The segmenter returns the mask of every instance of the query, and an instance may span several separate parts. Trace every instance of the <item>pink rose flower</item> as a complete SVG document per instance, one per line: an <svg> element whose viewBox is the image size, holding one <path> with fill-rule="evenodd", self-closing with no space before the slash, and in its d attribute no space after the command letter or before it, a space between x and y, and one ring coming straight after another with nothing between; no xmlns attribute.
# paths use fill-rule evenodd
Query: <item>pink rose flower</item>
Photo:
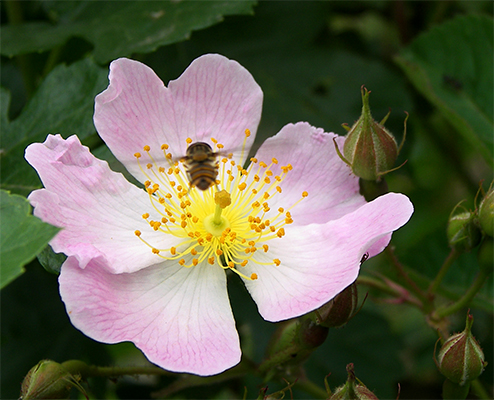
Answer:
<svg viewBox="0 0 494 400"><path fill-rule="evenodd" d="M254 139L261 115L262 91L249 72L236 62L219 55L205 55L195 60L179 78L166 87L150 68L136 61L122 58L111 63L108 88L96 97L94 121L98 132L113 153L146 189L135 186L90 153L75 136L66 139L50 135L45 142L32 144L26 150L26 158L40 176L45 188L31 192L29 198L36 216L63 229L50 243L55 252L64 252L68 257L62 266L59 279L61 296L73 325L91 338L106 343L131 341L155 364L167 370L205 375L217 374L237 364L242 355L227 292L225 271L236 273L244 282L264 319L275 322L303 315L323 305L357 279L361 258L366 252L371 257L382 251L390 241L392 232L406 223L414 210L407 196L390 192L368 203L359 195L358 180L336 154L332 138L342 147L344 139L305 123L289 124L262 145L247 169L242 168ZM232 152L231 158L219 156L218 183L205 191L190 187L184 163L173 161L185 156L189 142L206 142L216 151ZM231 203L218 205L214 199L218 189L226 191Z"/></svg>

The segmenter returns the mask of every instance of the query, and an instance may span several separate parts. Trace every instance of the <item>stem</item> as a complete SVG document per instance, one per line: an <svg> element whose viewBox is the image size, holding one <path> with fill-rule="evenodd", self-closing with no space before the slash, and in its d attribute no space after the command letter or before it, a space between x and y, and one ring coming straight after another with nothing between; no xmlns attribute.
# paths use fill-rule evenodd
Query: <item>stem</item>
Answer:
<svg viewBox="0 0 494 400"><path fill-rule="evenodd" d="M91 377L100 377L113 378L124 375L167 375L171 376L176 374L155 366L118 367L104 367L88 365L81 361L77 360L71 360L62 363L62 366L72 373L80 373L84 378Z"/></svg>
<svg viewBox="0 0 494 400"><path fill-rule="evenodd" d="M385 251L390 258L392 263L396 268L398 272L404 279L409 286L410 290L421 300L425 308L431 308L432 306L430 299L428 297L409 276L405 270L404 266L400 263L394 251L394 246L388 246Z"/></svg>
<svg viewBox="0 0 494 400"><path fill-rule="evenodd" d="M406 295L407 290L403 288L399 285L393 282L392 286L388 283L383 282L380 280L367 276L360 275L357 280L357 283L360 284L375 288L396 298L402 300L407 303L415 306L422 310L423 304L419 300L414 297ZM403 289L400 291L398 287Z"/></svg>
<svg viewBox="0 0 494 400"><path fill-rule="evenodd" d="M430 294L435 294L437 290L449 269L455 260L459 257L460 253L453 248L445 260L433 282L430 285L427 292Z"/></svg>
<svg viewBox="0 0 494 400"><path fill-rule="evenodd" d="M292 345L285 348L281 351L277 352L262 362L258 367L258 371L263 375L271 369L278 365L284 363L293 359L293 354L297 354L300 350L300 346L296 345Z"/></svg>
<svg viewBox="0 0 494 400"><path fill-rule="evenodd" d="M475 380L471 382L471 389L476 395L479 399L486 400L492 399L492 397L488 392L484 386L480 381L479 379L475 379Z"/></svg>
<svg viewBox="0 0 494 400"><path fill-rule="evenodd" d="M487 280L488 275L482 270L480 270L475 279L473 283L464 295L454 303L448 306L442 307L438 309L432 314L435 319L439 319L445 317L454 313L469 305L471 301Z"/></svg>
<svg viewBox="0 0 494 400"><path fill-rule="evenodd" d="M175 380L174 382L162 389L151 394L151 398L170 398L174 394L184 389L207 385L217 384L225 381L242 377L249 373L255 373L255 364L248 359L242 358L242 361L236 366L218 375L208 376L202 376L183 374L179 374L181 375L180 379Z"/></svg>

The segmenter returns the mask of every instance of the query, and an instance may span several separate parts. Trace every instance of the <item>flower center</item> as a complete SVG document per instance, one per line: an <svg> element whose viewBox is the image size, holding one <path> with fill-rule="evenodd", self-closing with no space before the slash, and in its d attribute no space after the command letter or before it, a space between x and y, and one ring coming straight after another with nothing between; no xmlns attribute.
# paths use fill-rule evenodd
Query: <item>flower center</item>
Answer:
<svg viewBox="0 0 494 400"><path fill-rule="evenodd" d="M151 162L144 166L140 161L143 156L139 153L135 154L142 171L148 179L145 184L152 206L161 215L159 220L151 219L149 213L144 213L143 217L153 230L179 238L177 246L168 248L158 248L146 241L140 231L134 231L142 242L149 246L156 255L167 260L176 260L180 265L189 268L202 263L216 264L225 269L230 269L244 278L254 280L258 278L257 274L245 275L240 271L249 262L257 264L279 266L282 261L276 258L269 262L263 262L267 257L255 257L260 253L269 253L269 241L282 239L285 234L285 226L293 223L290 210L309 194L303 192L299 200L286 209L280 207L277 211L271 210L269 204L273 198L281 196L282 190L280 184L292 168L291 164L282 167L278 176L271 169L279 163L274 157L269 165L253 157L247 170L237 164L231 158L231 154L225 157L220 156L223 146L213 139L215 157L221 157L217 165L218 173L216 182L203 191L190 185L190 175L185 167L165 151L169 148L166 144L162 146L168 167L159 166L150 154L149 146L143 147ZM246 130L246 139L251 133ZM186 139L189 145L193 141Z"/></svg>

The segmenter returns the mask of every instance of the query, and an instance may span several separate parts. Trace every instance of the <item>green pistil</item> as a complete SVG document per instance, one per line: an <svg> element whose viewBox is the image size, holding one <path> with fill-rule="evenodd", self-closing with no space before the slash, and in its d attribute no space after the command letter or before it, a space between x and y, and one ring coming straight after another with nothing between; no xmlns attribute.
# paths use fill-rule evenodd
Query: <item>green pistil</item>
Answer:
<svg viewBox="0 0 494 400"><path fill-rule="evenodd" d="M231 196L227 191L223 190L215 193L215 201L216 205L214 214L207 216L204 220L204 226L207 231L213 235L217 237L221 236L225 229L229 228L230 226L229 220L222 216L222 210L231 204Z"/></svg>

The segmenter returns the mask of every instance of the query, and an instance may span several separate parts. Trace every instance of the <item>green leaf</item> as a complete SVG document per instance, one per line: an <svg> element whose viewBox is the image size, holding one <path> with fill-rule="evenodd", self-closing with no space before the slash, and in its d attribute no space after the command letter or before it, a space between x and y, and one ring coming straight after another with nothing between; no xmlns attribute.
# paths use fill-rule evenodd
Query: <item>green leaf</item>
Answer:
<svg viewBox="0 0 494 400"><path fill-rule="evenodd" d="M66 42L70 37L77 36L83 37L94 45L94 56L97 62L103 63L122 56L128 56L134 53L145 53L153 51L158 47L188 39L192 31L205 28L223 20L223 16L235 14L251 14L255 1L127 1L123 2L105 1L51 2L47 5L50 16L59 22L55 25L43 22L34 22L3 27L1 38L1 54L9 56L49 50Z"/></svg>
<svg viewBox="0 0 494 400"><path fill-rule="evenodd" d="M55 253L51 247L52 246L46 246L37 256L38 260L45 270L56 275L60 274L61 267L67 258L66 254L60 253Z"/></svg>
<svg viewBox="0 0 494 400"><path fill-rule="evenodd" d="M2 156L1 161L2 179L1 188L25 194L40 186L35 170L24 160L24 150L31 142L41 142L45 140L47 135L59 133L65 137L76 134L82 139L94 133L95 129L92 120L94 105L94 97L107 86L107 69L100 68L89 59L85 59L69 66L60 65L53 70L42 83L36 93L17 118L13 121L8 121L7 112L9 97L5 90L1 92L2 108L0 112L2 124L2 135L1 140Z"/></svg>
<svg viewBox="0 0 494 400"><path fill-rule="evenodd" d="M29 202L21 196L16 195L12 195L5 191L0 190L0 218L2 222L0 230L0 253L1 265L0 288L2 288L22 274L24 270L23 266L32 260L47 244L52 237L57 233L59 229L53 226L43 222L38 218L31 215Z"/></svg>
<svg viewBox="0 0 494 400"><path fill-rule="evenodd" d="M458 17L432 29L420 36L396 58L397 62L420 93L432 103L461 135L492 165L494 139L492 133L494 129L493 106L494 108L493 91L494 85L493 36L494 26L492 18L476 15Z"/></svg>

